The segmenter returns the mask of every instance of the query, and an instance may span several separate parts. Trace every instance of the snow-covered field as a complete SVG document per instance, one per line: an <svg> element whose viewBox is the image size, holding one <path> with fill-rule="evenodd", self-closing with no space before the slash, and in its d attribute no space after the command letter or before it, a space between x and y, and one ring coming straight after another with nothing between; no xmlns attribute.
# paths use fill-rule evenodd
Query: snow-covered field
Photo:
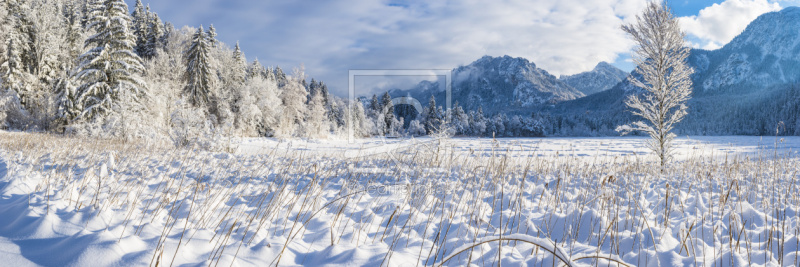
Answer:
<svg viewBox="0 0 800 267"><path fill-rule="evenodd" d="M238 266L348 265L353 266L429 266L557 265L668 266L797 266L800 226L799 137L682 137L676 141L677 158L664 174L658 173L644 145L645 138L445 139L290 140L252 139L237 141L229 153L169 149L155 144L74 139L32 134L0 132L0 266L107 266L111 265Z"/></svg>

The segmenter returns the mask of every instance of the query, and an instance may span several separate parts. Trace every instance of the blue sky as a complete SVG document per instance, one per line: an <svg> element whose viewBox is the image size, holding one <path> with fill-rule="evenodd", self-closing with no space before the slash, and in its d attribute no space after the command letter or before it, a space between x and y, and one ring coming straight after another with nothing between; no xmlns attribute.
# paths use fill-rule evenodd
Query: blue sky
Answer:
<svg viewBox="0 0 800 267"><path fill-rule="evenodd" d="M633 44L618 27L624 23L630 23L646 4L646 0L502 0L487 2L480 0L442 1L416 0L389 0L367 1L343 0L315 1L272 0L266 1L237 0L142 0L165 21L171 22L179 28L184 25L196 26L213 24L217 30L218 38L231 46L238 40L249 61L258 58L263 65L281 67L288 71L303 64L307 75L325 81L337 95L346 95L349 69L448 69L468 64L484 55L525 57L555 75L570 74L591 70L599 61L608 61L625 70L633 68L628 54ZM743 30L747 24L761 14L798 4L798 0L672 0L670 5L678 16L692 46L707 49L718 49ZM136 0L126 0L131 10Z"/></svg>

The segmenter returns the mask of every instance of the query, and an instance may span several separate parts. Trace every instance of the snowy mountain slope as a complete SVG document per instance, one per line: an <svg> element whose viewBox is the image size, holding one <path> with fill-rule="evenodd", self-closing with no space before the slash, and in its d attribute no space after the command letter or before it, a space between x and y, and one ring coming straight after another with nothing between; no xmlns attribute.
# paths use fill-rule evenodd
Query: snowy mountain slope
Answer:
<svg viewBox="0 0 800 267"><path fill-rule="evenodd" d="M778 12L773 12L762 15L755 20L738 36L722 48L714 51L694 50L689 60L690 64L695 68L696 73L693 77L695 84L695 91L700 94L712 94L736 91L752 91L762 89L779 84L793 83L800 79L800 7L790 7Z"/></svg>
<svg viewBox="0 0 800 267"><path fill-rule="evenodd" d="M573 75L563 75L558 79L587 95L589 95L610 89L616 85L629 75L625 72L605 62L600 62L593 70Z"/></svg>
<svg viewBox="0 0 800 267"><path fill-rule="evenodd" d="M481 106L486 110L492 110L499 105L503 109L532 107L544 104L551 104L583 97L585 94L560 80L546 71L537 67L534 63L522 58L513 58L508 56L498 57L485 56L480 59L466 66L462 66L453 70L453 98L459 101L468 109L477 109L477 106Z"/></svg>
<svg viewBox="0 0 800 267"><path fill-rule="evenodd" d="M480 107L489 113L502 112L508 113L526 110L582 97L586 94L523 58L513 58L509 56L497 57L485 56L468 65L459 67L452 71L452 96L453 103L457 102L467 110L476 110ZM443 105L446 98L445 93L436 82L423 81L414 87L407 89L396 89L388 91L393 97L411 96L419 100L425 106L433 94L438 104ZM594 70L603 74L588 74L587 77L593 75L617 75L610 65L600 66ZM600 89L591 89L593 85L585 81L582 85L586 91L600 91ZM602 86L609 82L603 82Z"/></svg>
<svg viewBox="0 0 800 267"><path fill-rule="evenodd" d="M689 102L689 116L677 126L678 132L684 134L711 134L716 135L735 134L756 135L775 134L776 125L782 122L784 126L779 134L800 134L800 101L795 100L798 93L797 84L800 80L800 8L792 7L776 12L767 13L757 18L738 36L722 48L713 51L693 49L687 61L696 70L692 77L694 85L693 97ZM600 133L601 129L612 129L635 119L626 108L624 101L628 95L639 90L624 80L610 90L578 99L559 103L553 107L545 107L539 111L558 117L550 123L556 128L568 121L570 125L582 125L593 134L616 134L612 131ZM567 130L565 134L574 135L578 133Z"/></svg>

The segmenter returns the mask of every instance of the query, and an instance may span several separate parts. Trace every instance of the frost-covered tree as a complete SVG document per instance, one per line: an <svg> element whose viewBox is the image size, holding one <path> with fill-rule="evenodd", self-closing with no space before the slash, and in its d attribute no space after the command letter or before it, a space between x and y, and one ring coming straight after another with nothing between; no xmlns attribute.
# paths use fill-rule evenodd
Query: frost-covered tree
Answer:
<svg viewBox="0 0 800 267"><path fill-rule="evenodd" d="M634 114L646 120L620 126L616 129L624 134L634 131L641 131L647 133L651 138L647 145L659 158L663 172L666 163L670 160L672 149L671 143L675 136L672 132L674 125L682 120L687 115L687 108L686 103L690 97L692 84L691 77L693 70L686 62L690 49L685 44L685 33L681 31L679 21L665 4L656 2L650 2L642 14L638 15L636 23L621 26L623 30L631 36L637 44L634 53L634 62L638 65L636 72L642 77L629 76L630 82L643 90L642 96L632 95L626 100L626 105L632 109Z"/></svg>
<svg viewBox="0 0 800 267"><path fill-rule="evenodd" d="M77 60L80 55L82 48L83 34L84 32L81 23L82 15L78 6L73 2L68 2L68 4L64 9L65 22L67 31L66 34L66 41L64 45L67 50L66 59L64 60L67 64L66 68L71 69L78 63Z"/></svg>
<svg viewBox="0 0 800 267"><path fill-rule="evenodd" d="M0 66L0 70L2 73L2 85L4 90L13 91L21 99L21 103L24 105L29 93L29 87L26 76L28 75L24 70L23 63L20 54L21 54L21 50L17 44L18 41L14 38L10 38L6 47L5 61Z"/></svg>
<svg viewBox="0 0 800 267"><path fill-rule="evenodd" d="M235 125L244 136L270 136L274 133L278 119L281 112L281 102L277 94L277 86L274 81L270 81L260 77L255 77L246 81L241 89L237 90L238 94L236 102L233 105L237 107L238 113L236 119Z"/></svg>
<svg viewBox="0 0 800 267"><path fill-rule="evenodd" d="M422 136L426 134L426 131L424 125L418 120L412 120L409 124L407 131L408 134L414 136Z"/></svg>
<svg viewBox="0 0 800 267"><path fill-rule="evenodd" d="M148 15L141 1L142 0L137 0L134 6L134 9L131 15L132 19L131 24L131 30L135 39L135 52L139 55L143 57L145 52L146 48L148 25L149 21L148 19Z"/></svg>
<svg viewBox="0 0 800 267"><path fill-rule="evenodd" d="M282 69L278 66L274 69L273 73L274 75L274 79L278 84L279 88L286 86L289 81L287 78L287 76Z"/></svg>
<svg viewBox="0 0 800 267"><path fill-rule="evenodd" d="M325 136L330 128L329 123L327 119L325 106L324 99L320 91L316 91L312 97L309 103L309 110L306 121L307 127L307 135L313 137Z"/></svg>
<svg viewBox="0 0 800 267"><path fill-rule="evenodd" d="M281 136L295 136L300 134L305 128L304 120L308 111L306 103L308 93L301 83L305 79L305 75L303 69L300 69L296 69L293 75L289 77L286 84L282 89L279 96L283 105L283 110L277 133Z"/></svg>
<svg viewBox="0 0 800 267"><path fill-rule="evenodd" d="M246 58L244 54L241 50L238 42L237 42L234 49L232 57L233 57L233 78L234 82L243 83L247 77L247 63Z"/></svg>
<svg viewBox="0 0 800 267"><path fill-rule="evenodd" d="M208 42L208 43L211 47L215 47L217 46L217 42L216 38L217 34L214 26L212 25L214 24L210 24L209 27L207 34Z"/></svg>
<svg viewBox="0 0 800 267"><path fill-rule="evenodd" d="M147 32L146 36L146 40L142 54L144 58L150 59L154 57L158 54L158 51L163 45L164 26L159 17L156 13L151 13L150 19L149 19Z"/></svg>
<svg viewBox="0 0 800 267"><path fill-rule="evenodd" d="M356 100L355 102L350 104L350 109L348 113L347 121L348 127L352 132L353 137L364 137L369 136L370 132L368 120L365 114L365 110L363 105L360 100Z"/></svg>
<svg viewBox="0 0 800 267"><path fill-rule="evenodd" d="M261 65L258 59L257 57L249 66L248 65L246 79L250 79L254 77L260 77L265 78L264 73L266 72L265 68Z"/></svg>
<svg viewBox="0 0 800 267"><path fill-rule="evenodd" d="M184 55L184 61L186 65L186 70L184 76L184 80L187 84L184 88L184 93L189 99L192 104L196 106L200 106L208 103L212 93L211 90L213 79L213 73L209 61L209 48L206 36L202 25L193 36L191 44L189 48Z"/></svg>
<svg viewBox="0 0 800 267"><path fill-rule="evenodd" d="M96 33L85 40L85 45L92 48L80 57L82 63L75 78L81 83L77 90L77 101L82 110L80 117L90 118L111 111L123 93L130 96L131 100L137 102L146 94L146 84L138 78L138 74L144 71L140 58L133 52L134 40L129 31L128 24L130 20L125 2L121 0L103 0L92 3L89 15L89 27L95 29Z"/></svg>
<svg viewBox="0 0 800 267"><path fill-rule="evenodd" d="M461 135L469 135L469 127L470 129L469 121L469 117L464 111L457 101L453 108L450 112L450 122L451 126L456 134Z"/></svg>
<svg viewBox="0 0 800 267"><path fill-rule="evenodd" d="M469 121L470 127L469 125L470 130L469 131L471 135L476 136L482 136L486 133L487 125L486 119L483 112L482 107L479 107L477 111L470 111Z"/></svg>
<svg viewBox="0 0 800 267"><path fill-rule="evenodd" d="M394 134L393 130L397 125L395 124L396 120L394 112L394 106L392 102L392 98L387 91L385 92L381 99L381 111L384 117L383 125L384 129L384 133L389 134Z"/></svg>
<svg viewBox="0 0 800 267"><path fill-rule="evenodd" d="M445 125L445 120L442 108L437 106L433 94L430 98L428 105L424 110L422 116L424 118L426 133L431 134L440 133L443 129Z"/></svg>

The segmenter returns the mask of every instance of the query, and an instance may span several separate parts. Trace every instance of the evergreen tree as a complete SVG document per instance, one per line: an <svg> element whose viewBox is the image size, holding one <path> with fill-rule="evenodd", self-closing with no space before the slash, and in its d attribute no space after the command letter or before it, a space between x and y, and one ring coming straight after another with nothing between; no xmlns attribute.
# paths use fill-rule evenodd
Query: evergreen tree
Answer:
<svg viewBox="0 0 800 267"><path fill-rule="evenodd" d="M132 17L131 30L134 36L135 44L135 52L139 55L143 57L146 49L147 38L148 24L148 19L147 14L141 0L137 0L135 4L134 9L131 15Z"/></svg>
<svg viewBox="0 0 800 267"><path fill-rule="evenodd" d="M382 107L377 96L378 95L373 94L372 98L370 102L370 107L369 107L374 113L378 113L381 112L382 108Z"/></svg>
<svg viewBox="0 0 800 267"><path fill-rule="evenodd" d="M56 115L57 125L63 126L68 123L70 118L76 118L81 112L80 106L78 104L76 96L76 88L72 83L72 79L64 77L56 87L56 106L57 104Z"/></svg>
<svg viewBox="0 0 800 267"><path fill-rule="evenodd" d="M260 77L265 78L264 76L265 70L258 60L258 58L256 58L251 64L248 68L247 72L246 79L250 79L256 77Z"/></svg>
<svg viewBox="0 0 800 267"><path fill-rule="evenodd" d="M233 57L234 64L233 69L234 67L234 81L238 83L243 83L245 80L248 74L247 66L247 62L245 56L241 50L238 42L237 42L234 49L232 57Z"/></svg>
<svg viewBox="0 0 800 267"><path fill-rule="evenodd" d="M0 69L2 72L2 85L4 89L14 91L20 98L21 103L25 105L26 96L28 93L28 86L26 86L25 77L26 73L24 72L21 57L21 52L14 38L9 38L6 50L6 61L1 64Z"/></svg>
<svg viewBox="0 0 800 267"><path fill-rule="evenodd" d="M143 57L149 59L155 57L158 53L158 49L162 47L163 43L162 39L165 34L163 25L159 17L156 13L152 13L151 18L149 21L146 39L145 48L143 52Z"/></svg>
<svg viewBox="0 0 800 267"><path fill-rule="evenodd" d="M438 133L443 130L444 118L441 107L437 107L435 99L433 95L430 98L428 106L425 110L424 114L425 124L425 129L427 134L431 134Z"/></svg>
<svg viewBox="0 0 800 267"><path fill-rule="evenodd" d="M394 106L392 102L392 99L388 92L385 92L381 100L382 112L384 115L384 132L390 134L391 134L393 129L395 125L392 123L396 120L394 114Z"/></svg>
<svg viewBox="0 0 800 267"><path fill-rule="evenodd" d="M309 110L307 120L308 128L308 132L309 136L319 136L324 135L326 131L330 129L326 114L323 97L320 92L316 92L311 98L311 100L309 103Z"/></svg>
<svg viewBox="0 0 800 267"><path fill-rule="evenodd" d="M83 30L81 23L82 14L77 6L73 2L69 2L69 5L64 9L67 28L66 43L68 51L67 69L71 69L74 67L81 52L81 45Z"/></svg>
<svg viewBox="0 0 800 267"><path fill-rule="evenodd" d="M303 70L296 70L294 75L287 82L280 94L280 98L283 104L284 109L279 128L279 135L286 136L296 135L305 128L304 119L308 111L305 103L307 98L308 93L302 85L302 80L306 79Z"/></svg>
<svg viewBox="0 0 800 267"><path fill-rule="evenodd" d="M208 41L208 45L209 43L210 47L216 47L217 45L217 41L216 39L217 33L212 23L210 26L209 24L209 29L207 33Z"/></svg>
<svg viewBox="0 0 800 267"><path fill-rule="evenodd" d="M128 24L130 20L125 2L121 0L101 0L91 5L91 11L89 15L89 27L95 29L96 33L88 38L84 43L92 48L80 57L82 63L76 77L82 84L77 88L77 102L82 109L81 116L91 118L97 115L111 111L121 94L130 95L134 101L138 101L142 96L146 95L145 84L136 75L144 71L141 60L133 51L134 40L128 29Z"/></svg>
<svg viewBox="0 0 800 267"><path fill-rule="evenodd" d="M28 73L33 74L37 73L39 66L39 54L36 48L35 43L37 39L37 28L30 16L29 8L19 1L7 1L6 4L8 15L5 24L12 26L8 35L8 39L14 39L14 44L19 54L20 62L23 70Z"/></svg>
<svg viewBox="0 0 800 267"><path fill-rule="evenodd" d="M348 118L347 123L350 125L348 129L352 129L352 133L353 137L365 137L369 135L369 131L364 106L360 100L356 100L355 103L350 103L350 109Z"/></svg>
<svg viewBox="0 0 800 267"><path fill-rule="evenodd" d="M457 101L456 102L452 110L450 118L451 119L450 123L454 130L455 134L462 135L466 135L470 134L469 131L469 117L464 111Z"/></svg>
<svg viewBox="0 0 800 267"><path fill-rule="evenodd" d="M193 36L191 45L184 55L184 59L186 66L186 70L184 79L187 84L184 88L184 93L189 96L190 101L193 105L198 106L208 103L211 95L212 77L212 71L209 62L209 49L206 37L202 25Z"/></svg>
<svg viewBox="0 0 800 267"><path fill-rule="evenodd" d="M274 70L275 81L278 83L279 88L281 88L287 85L288 81L286 75L283 71L278 65Z"/></svg>
<svg viewBox="0 0 800 267"><path fill-rule="evenodd" d="M308 86L309 92L310 97L312 97L316 94L318 89L318 85L317 81L313 78L312 77L311 81ZM310 102L310 99L309 100Z"/></svg>

